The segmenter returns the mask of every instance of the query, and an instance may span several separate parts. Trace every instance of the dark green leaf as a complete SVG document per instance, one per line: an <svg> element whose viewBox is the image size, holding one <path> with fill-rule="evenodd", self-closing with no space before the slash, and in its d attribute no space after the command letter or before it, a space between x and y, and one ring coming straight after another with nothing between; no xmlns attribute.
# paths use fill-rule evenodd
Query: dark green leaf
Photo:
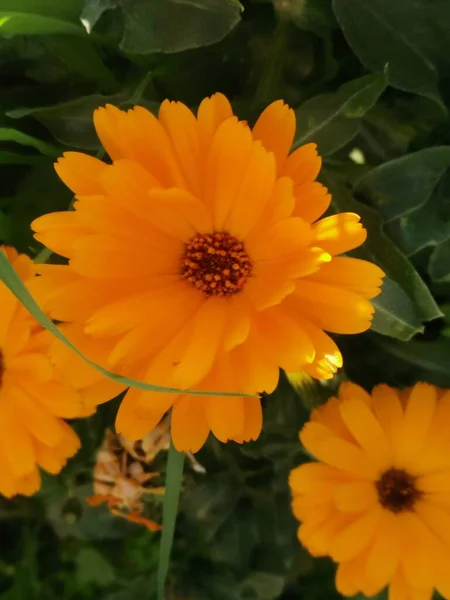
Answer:
<svg viewBox="0 0 450 600"><path fill-rule="evenodd" d="M263 572L253 572L241 585L241 598L244 600L273 600L279 597L284 587L284 579L279 575L273 573Z"/></svg>
<svg viewBox="0 0 450 600"><path fill-rule="evenodd" d="M390 84L402 90L419 94L431 98L443 106L437 87L438 75L436 67L428 55L428 47L433 44L437 29L441 26L437 20L426 19L428 5L433 4L426 0L397 0L393 2L389 0L332 0L335 14L348 42L363 64L373 71L378 71L389 62L389 72L388 79ZM443 10L442 19L449 18L448 6Z"/></svg>
<svg viewBox="0 0 450 600"><path fill-rule="evenodd" d="M435 248L431 255L429 263L429 273L432 279L436 282L450 282L450 241L446 241Z"/></svg>
<svg viewBox="0 0 450 600"><path fill-rule="evenodd" d="M119 0L119 4L122 8L124 19L124 33L120 45L123 51L135 54L146 54L156 52L164 52L171 53L213 44L223 39L236 25L239 21L242 7L238 0ZM106 8L110 7L110 0L106 0Z"/></svg>
<svg viewBox="0 0 450 600"><path fill-rule="evenodd" d="M35 14L44 16L55 17L70 21L77 21L83 6L84 0L65 0L62 2L59 0L1 0L0 7L2 11L12 11Z"/></svg>
<svg viewBox="0 0 450 600"><path fill-rule="evenodd" d="M303 0L300 2L291 2L283 4L279 3L283 6L286 6L286 12L292 19L295 24L301 29L312 32L322 37L328 37L333 29L336 27L336 21L334 17L331 4L331 0ZM292 12L288 12L289 8Z"/></svg>
<svg viewBox="0 0 450 600"><path fill-rule="evenodd" d="M317 143L321 155L329 155L338 150L354 138L359 130L360 120L374 105L386 87L386 73L365 76L345 84L335 93L314 97L304 103L296 110L297 126L298 132L294 143L296 147L311 141Z"/></svg>
<svg viewBox="0 0 450 600"><path fill-rule="evenodd" d="M106 560L103 555L92 547L85 547L80 550L76 558L76 576L80 587L91 584L96 584L101 586L105 586L115 581L115 575L114 570L110 562Z"/></svg>
<svg viewBox="0 0 450 600"><path fill-rule="evenodd" d="M0 11L0 35L48 35L53 34L76 35L84 36L86 33L82 27L70 22L55 18L43 16L36 14L11 11L10 12Z"/></svg>
<svg viewBox="0 0 450 600"><path fill-rule="evenodd" d="M416 334L423 331L423 327L414 305L400 286L394 281L388 278L385 278L382 289L382 293L379 297L375 298L372 302L376 310L372 324L372 329L378 333L405 341L409 340Z"/></svg>
<svg viewBox="0 0 450 600"><path fill-rule="evenodd" d="M42 154L53 157L58 157L62 152L56 147L34 137L12 128L0 128L0 141L11 142L17 143L26 146L35 148L37 150Z"/></svg>
<svg viewBox="0 0 450 600"><path fill-rule="evenodd" d="M107 90L113 90L117 87L117 83L113 74L105 65L101 57L93 43L87 38L77 38L51 35L45 38L44 43L47 48L72 71L78 73L87 79L98 83L101 88Z"/></svg>
<svg viewBox="0 0 450 600"><path fill-rule="evenodd" d="M168 456L166 474L166 490L164 498L163 513L163 528L160 545L160 554L158 566L157 589L158 600L163 600L167 576L169 572L170 560L176 521L178 513L178 509L179 499L183 475L185 453L178 453L171 442Z"/></svg>
<svg viewBox="0 0 450 600"><path fill-rule="evenodd" d="M54 138L64 145L86 150L99 150L100 144L93 123L93 113L95 109L108 103L116 105L124 101L125 97L121 94L106 96L95 94L90 96L81 97L71 101L50 107L16 109L7 113L10 118L21 118L27 116L32 116L42 123L50 132Z"/></svg>
<svg viewBox="0 0 450 600"><path fill-rule="evenodd" d="M426 204L431 197L437 185L450 165L450 147L442 146L422 150L391 161L373 169L365 175L356 183L355 191L368 199L379 208L386 222L396 219L416 210Z"/></svg>
<svg viewBox="0 0 450 600"><path fill-rule="evenodd" d="M80 18L81 21L89 34L93 28L104 13L109 10L117 7L119 0L86 0Z"/></svg>

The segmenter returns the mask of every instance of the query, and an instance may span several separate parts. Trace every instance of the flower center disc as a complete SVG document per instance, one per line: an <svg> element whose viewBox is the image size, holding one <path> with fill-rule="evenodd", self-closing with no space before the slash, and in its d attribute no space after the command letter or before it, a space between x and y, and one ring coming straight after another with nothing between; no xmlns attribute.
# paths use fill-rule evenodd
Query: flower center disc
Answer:
<svg viewBox="0 0 450 600"><path fill-rule="evenodd" d="M412 510L416 501L421 495L420 491L416 488L414 477L408 473L400 469L392 468L384 473L376 484L380 504L385 508L395 513Z"/></svg>
<svg viewBox="0 0 450 600"><path fill-rule="evenodd" d="M209 234L197 234L186 244L185 251L182 258L181 275L207 296L223 296L237 293L242 290L252 269L252 264L248 255L245 250L244 244L226 232L216 232Z"/></svg>

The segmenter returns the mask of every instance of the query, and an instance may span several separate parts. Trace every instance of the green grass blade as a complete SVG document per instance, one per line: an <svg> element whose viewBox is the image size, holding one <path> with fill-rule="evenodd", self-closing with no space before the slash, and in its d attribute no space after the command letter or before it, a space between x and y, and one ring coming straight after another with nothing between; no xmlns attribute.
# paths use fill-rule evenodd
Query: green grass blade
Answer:
<svg viewBox="0 0 450 600"><path fill-rule="evenodd" d="M177 388L171 388L154 385L115 374L105 369L88 358L68 340L46 315L42 311L25 286L3 252L0 251L0 279L18 299L38 322L91 366L105 376L112 380L127 386L136 388L147 391L166 393L186 394L203 396L244 397L256 397L249 394L245 394L230 392L225 392L198 390L181 390Z"/></svg>
<svg viewBox="0 0 450 600"><path fill-rule="evenodd" d="M173 541L180 493L182 482L185 454L177 451L171 442L167 461L166 480L166 489L163 508L163 526L160 547L160 553L158 566L157 583L157 600L163 600L166 581L169 570L171 552Z"/></svg>

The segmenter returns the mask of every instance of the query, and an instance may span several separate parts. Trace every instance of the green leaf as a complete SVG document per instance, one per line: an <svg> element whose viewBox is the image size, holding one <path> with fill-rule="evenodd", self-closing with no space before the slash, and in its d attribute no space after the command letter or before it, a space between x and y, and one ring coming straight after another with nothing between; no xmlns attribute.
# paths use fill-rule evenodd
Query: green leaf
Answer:
<svg viewBox="0 0 450 600"><path fill-rule="evenodd" d="M449 240L437 246L433 251L430 257L428 268L430 276L435 282L444 283L450 282L450 240Z"/></svg>
<svg viewBox="0 0 450 600"><path fill-rule="evenodd" d="M256 397L249 394L242 393L222 392L213 392L198 390L181 390L174 388L169 388L153 385L115 374L98 365L89 359L78 350L60 331L46 315L44 314L30 294L4 254L0 251L0 279L25 307L29 312L39 323L92 367L108 378L121 384L143 390L170 393L178 393L207 396L211 395L235 397L235 396L248 397Z"/></svg>
<svg viewBox="0 0 450 600"><path fill-rule="evenodd" d="M371 327L375 332L405 341L410 340L414 335L424 331L423 327L414 305L400 286L394 281L388 278L385 278L382 289L382 294L378 297L371 301L376 310Z"/></svg>
<svg viewBox="0 0 450 600"><path fill-rule="evenodd" d="M398 248L385 234L382 229L382 221L379 215L371 208L357 201L345 186L339 183L339 176L328 170L324 170L324 179L333 195L333 206L339 212L353 212L361 216L361 220L368 232L368 237L363 246L353 253L357 256L375 262L384 270L386 274L397 286L388 283L385 291L383 286L381 295L375 301L375 305L379 308L375 322L378 331L390 331L390 335L402 340L410 339L413 334L423 331L420 323L441 317L442 314L431 293L427 286L411 263ZM413 312L400 292L396 286L400 287L414 308Z"/></svg>
<svg viewBox="0 0 450 600"><path fill-rule="evenodd" d="M439 23L436 18L427 18L430 12L428 0L394 0L372 0L333 0L334 11L338 21L349 44L364 66L374 71L379 71L389 62L389 71L388 78L389 84L402 90L415 93L431 98L445 109L437 88L438 75L436 67L428 55L429 46L433 45ZM450 13L447 3L442 3L442 18L448 20Z"/></svg>
<svg viewBox="0 0 450 600"><path fill-rule="evenodd" d="M76 35L86 36L86 32L82 27L70 22L55 18L29 13L23 13L14 11L8 12L0 11L0 35L46 35L53 34Z"/></svg>
<svg viewBox="0 0 450 600"><path fill-rule="evenodd" d="M32 116L42 123L61 144L81 149L94 151L100 149L100 143L93 124L93 113L95 109L108 103L118 105L124 102L125 98L124 94L117 94L110 96L106 96L99 94L88 95L63 103L54 106L37 108L23 108L10 111L6 115L12 118L20 118L28 116Z"/></svg>
<svg viewBox="0 0 450 600"><path fill-rule="evenodd" d="M285 3L287 14L289 10L293 10L290 16L297 27L303 30L312 32L324 38L330 37L331 31L337 27L330 0L318 2L315 0L304 0L301 2ZM284 6L281 2L282 7Z"/></svg>
<svg viewBox="0 0 450 600"><path fill-rule="evenodd" d="M387 84L386 72L365 76L349 82L340 87L337 92L319 96L309 99L296 110L296 116L298 127L298 133L293 144L297 146L311 142L318 143L320 155L328 155L334 153L354 138L358 133L361 119L374 105L385 89Z"/></svg>
<svg viewBox="0 0 450 600"><path fill-rule="evenodd" d="M244 600L274 600L280 596L284 587L284 578L278 574L265 572L254 572L241 584L240 588L241 598Z"/></svg>
<svg viewBox="0 0 450 600"><path fill-rule="evenodd" d="M356 182L355 192L362 195L378 207L385 221L388 222L408 214L425 205L430 199L437 185L450 165L450 147L440 146L419 151L391 161L373 169Z"/></svg>
<svg viewBox="0 0 450 600"><path fill-rule="evenodd" d="M114 3L109 0L92 0L87 3L82 16L83 22L88 22L91 28L106 10L116 6L121 6L124 22L124 32L119 47L125 52L135 54L145 54L157 52L173 53L214 44L223 39L239 22L242 5L236 0L118 0Z"/></svg>
<svg viewBox="0 0 450 600"><path fill-rule="evenodd" d="M417 368L430 373L445 377L449 381L445 384L450 386L450 362L448 358L450 354L450 339L440 339L434 342L412 341L404 344L381 338L376 342L384 351L391 354Z"/></svg>
<svg viewBox="0 0 450 600"><path fill-rule="evenodd" d="M163 527L160 545L160 554L158 566L157 587L157 592L158 600L163 600L165 587L169 569L172 545L174 536L183 473L185 454L177 451L171 442L167 461L166 476L166 490L164 498L163 511Z"/></svg>
<svg viewBox="0 0 450 600"><path fill-rule="evenodd" d="M30 13L45 16L58 17L64 20L77 21L83 6L84 0L65 0L62 2L59 0L1 0L0 7L3 11Z"/></svg>
<svg viewBox="0 0 450 600"><path fill-rule="evenodd" d="M114 582L116 578L114 570L110 562L98 551L91 547L84 547L78 552L76 558L76 577L81 589L87 585L96 584L102 587Z"/></svg>
<svg viewBox="0 0 450 600"><path fill-rule="evenodd" d="M52 35L46 37L43 44L62 62L71 70L79 74L89 80L96 82L104 89L108 91L117 89L117 82L112 72L106 67L95 46L88 38L78 38Z"/></svg>
<svg viewBox="0 0 450 600"><path fill-rule="evenodd" d="M391 161L371 170L355 183L355 192L378 207L387 225L387 231L399 244L408 256L415 254L427 247L439 245L450 238L450 212L448 201L450 190L450 146L440 146L419 151Z"/></svg>
<svg viewBox="0 0 450 600"><path fill-rule="evenodd" d="M0 128L0 141L17 143L25 146L32 147L39 151L40 153L54 158L59 156L61 154L61 150L54 146L27 134L12 128L4 128Z"/></svg>

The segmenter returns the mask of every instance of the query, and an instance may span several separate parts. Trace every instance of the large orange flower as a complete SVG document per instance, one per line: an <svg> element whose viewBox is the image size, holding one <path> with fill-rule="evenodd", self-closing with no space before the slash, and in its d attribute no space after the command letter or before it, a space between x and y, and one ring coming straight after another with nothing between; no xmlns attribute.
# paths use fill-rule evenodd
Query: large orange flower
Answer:
<svg viewBox="0 0 450 600"><path fill-rule="evenodd" d="M83 402L78 393L63 382L49 360L48 351L48 339L46 333L24 308L2 282L0 285L0 494L10 497L16 494L31 495L40 488L39 466L51 473L59 472L68 458L76 452L79 446L78 438L71 428L61 419L78 416L82 412ZM34 275L34 265L26 255L19 255L11 248L0 249L5 254L21 277L27 283Z"/></svg>
<svg viewBox="0 0 450 600"><path fill-rule="evenodd" d="M446 600L450 598L450 392L420 382L411 389L400 391L379 384L370 395L357 385L347 382L341 385L338 398L331 398L325 405L314 411L300 434L303 445L320 462L303 464L292 472L290 480L293 496L293 512L302 523L298 531L298 538L314 556L330 556L339 564L336 577L337 590L346 597L360 593L372 597L389 585L389 600L431 600L435 587Z"/></svg>
<svg viewBox="0 0 450 600"><path fill-rule="evenodd" d="M317 378L330 378L343 362L339 350L326 332L359 333L369 328L373 310L369 300L378 293L383 272L366 261L337 256L362 244L366 236L357 214L340 214L317 220L329 206L331 196L315 179L322 165L314 144L302 146L289 155L295 132L295 114L280 100L265 109L253 129L235 117L225 96L217 94L202 101L196 117L184 104L164 101L157 118L140 106L126 112L109 105L94 112L94 122L101 142L113 161L111 165L81 153L67 152L55 166L60 177L76 195L75 210L46 215L33 222L36 238L56 253L68 258L68 266L44 265L37 296L54 319L81 324L85 333L95 339L109 340L111 349L106 366L118 372L164 386L250 393L273 390L277 384L280 367L289 371L303 369ZM117 430L132 440L147 434L171 407L173 442L179 450L199 450L211 430L219 440L254 440L261 430L261 408L259 399L159 394L131 389L123 401L117 419Z"/></svg>

